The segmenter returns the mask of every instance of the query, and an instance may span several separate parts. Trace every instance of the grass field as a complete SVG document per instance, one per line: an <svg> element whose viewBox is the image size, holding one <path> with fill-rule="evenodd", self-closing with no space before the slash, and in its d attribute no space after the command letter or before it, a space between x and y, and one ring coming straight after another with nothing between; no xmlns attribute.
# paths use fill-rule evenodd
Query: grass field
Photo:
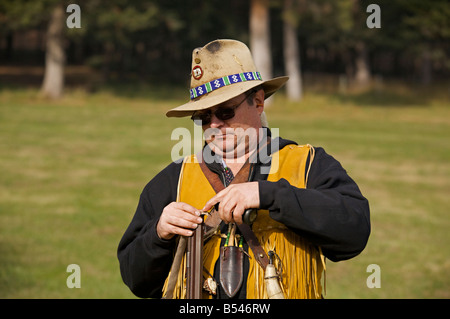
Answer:
<svg viewBox="0 0 450 319"><path fill-rule="evenodd" d="M141 190L153 176L170 162L170 150L177 142L170 139L173 128L184 126L193 131L193 124L187 119L165 119L164 111L184 102L188 95L182 90L172 92L163 87L129 86L115 90L111 87L89 94L81 90L69 90L61 101L53 102L41 98L35 89L0 89L0 298L135 298L121 280L116 253L117 244L134 213ZM281 136L303 143L321 146L341 162L369 200L371 208L372 233L365 251L353 260L337 263L327 262L326 298L450 298L450 292L450 199L450 109L448 89L422 89L390 86L382 90L343 94L308 90L302 103L289 103L280 93L267 110L270 126L279 128ZM78 264L81 268L81 289L69 289L66 285L68 264ZM378 264L381 270L381 288L369 289L366 284L369 264Z"/></svg>

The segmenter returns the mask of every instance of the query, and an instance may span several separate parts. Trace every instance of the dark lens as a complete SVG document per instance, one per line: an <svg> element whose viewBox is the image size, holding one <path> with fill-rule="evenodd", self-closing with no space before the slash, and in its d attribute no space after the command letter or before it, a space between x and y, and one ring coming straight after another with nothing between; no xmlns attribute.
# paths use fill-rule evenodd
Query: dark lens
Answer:
<svg viewBox="0 0 450 319"><path fill-rule="evenodd" d="M235 113L233 108L219 108L215 113L216 117L220 119L221 120L228 120L234 117Z"/></svg>
<svg viewBox="0 0 450 319"><path fill-rule="evenodd" d="M210 123L211 119L211 114L209 113L194 113L191 118L196 124L200 121L201 121L201 125L206 125Z"/></svg>

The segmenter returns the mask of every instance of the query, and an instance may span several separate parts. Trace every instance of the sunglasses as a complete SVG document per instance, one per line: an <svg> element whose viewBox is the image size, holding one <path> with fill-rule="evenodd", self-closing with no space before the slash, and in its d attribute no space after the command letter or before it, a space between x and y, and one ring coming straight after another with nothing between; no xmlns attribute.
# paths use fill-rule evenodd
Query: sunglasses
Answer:
<svg viewBox="0 0 450 319"><path fill-rule="evenodd" d="M223 107L219 108L213 113L210 109L203 112L196 112L191 116L191 120L193 120L195 124L206 125L210 124L212 117L212 115L216 116L219 120L223 121L232 119L235 115L235 110L256 91L252 90L249 94L247 94L243 100L234 106L230 107Z"/></svg>

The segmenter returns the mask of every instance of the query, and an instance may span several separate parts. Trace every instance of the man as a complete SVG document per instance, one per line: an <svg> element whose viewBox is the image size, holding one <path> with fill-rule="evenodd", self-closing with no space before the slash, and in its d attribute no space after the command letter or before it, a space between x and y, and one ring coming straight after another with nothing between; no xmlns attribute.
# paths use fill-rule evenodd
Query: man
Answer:
<svg viewBox="0 0 450 319"><path fill-rule="evenodd" d="M289 78L283 77L263 81L256 69L247 46L235 40L217 40L193 51L191 87L191 101L166 113L168 117L190 116L198 124L202 125L206 142L203 151L170 164L147 184L142 192L136 212L118 247L118 254L122 278L135 295L142 297L184 298L186 294L186 259L174 258L178 243L190 236L203 221L203 212L209 212L216 217L207 216L205 221L215 232L205 239L203 250L203 276L205 280L204 298L271 298L269 282L273 283L280 296L286 298L322 298L321 278L325 257L333 261L345 260L356 256L365 248L370 232L369 205L356 184L337 161L322 149L279 138L272 140L270 130L264 127L264 100L278 90ZM257 209L256 220L242 223L252 209ZM268 276L266 270L276 268L275 276Z"/></svg>

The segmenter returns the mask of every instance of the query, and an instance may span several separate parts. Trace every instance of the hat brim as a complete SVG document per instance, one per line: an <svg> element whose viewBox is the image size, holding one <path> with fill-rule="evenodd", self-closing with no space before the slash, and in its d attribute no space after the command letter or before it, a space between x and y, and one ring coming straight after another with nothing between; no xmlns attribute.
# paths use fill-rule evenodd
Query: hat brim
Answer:
<svg viewBox="0 0 450 319"><path fill-rule="evenodd" d="M189 102L170 110L166 114L167 117L180 117L191 116L194 112L212 107L227 101L257 86L261 85L265 93L265 98L269 97L284 85L290 77L284 76L265 81L252 81L242 82L230 85L211 92L205 95L190 101Z"/></svg>

